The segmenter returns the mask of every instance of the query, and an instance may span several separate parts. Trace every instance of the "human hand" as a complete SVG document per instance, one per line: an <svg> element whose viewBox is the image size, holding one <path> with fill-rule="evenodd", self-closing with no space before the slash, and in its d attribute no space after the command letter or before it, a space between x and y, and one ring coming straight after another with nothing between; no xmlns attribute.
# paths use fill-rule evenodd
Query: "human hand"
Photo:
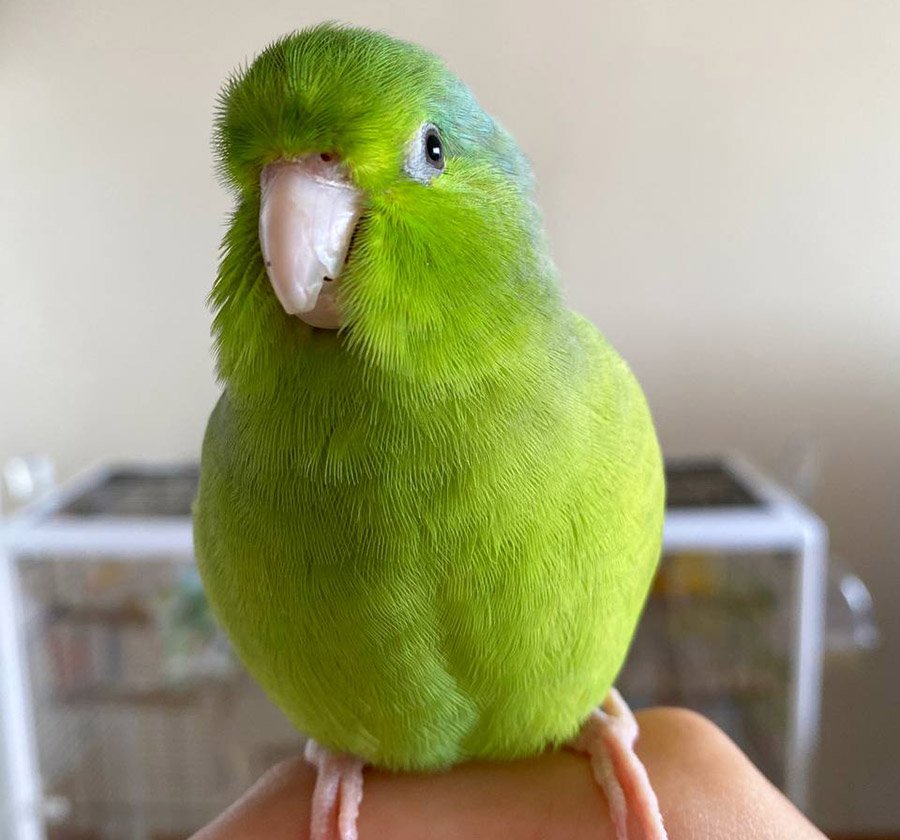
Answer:
<svg viewBox="0 0 900 840"><path fill-rule="evenodd" d="M395 774L367 769L359 823L360 840L387 838L394 840L482 840L511 837L529 840L611 840L614 836L602 791L594 783L586 757L560 750L517 762L463 764L441 774ZM824 836L772 786L729 739L709 721L690 711L660 708L637 713L641 731L637 749L658 796L670 840L822 840ZM193 840L306 840L315 771L301 757L283 762L264 775L250 791L217 819L194 836Z"/></svg>

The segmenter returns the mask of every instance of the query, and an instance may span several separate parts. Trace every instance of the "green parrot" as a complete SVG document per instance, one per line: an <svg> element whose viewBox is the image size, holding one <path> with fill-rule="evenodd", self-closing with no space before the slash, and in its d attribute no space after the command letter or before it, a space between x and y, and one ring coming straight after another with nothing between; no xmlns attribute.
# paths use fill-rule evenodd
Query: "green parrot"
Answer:
<svg viewBox="0 0 900 840"><path fill-rule="evenodd" d="M470 759L513 759L574 742L595 754L595 773L612 801L623 798L606 784L611 760L593 749L585 728L612 732L631 715L618 704L593 712L609 693L625 657L660 554L665 489L660 452L646 401L630 369L592 325L565 306L534 201L531 169L514 141L442 62L421 48L372 31L328 24L302 30L276 41L228 81L221 96L215 137L223 180L236 200L211 297L217 370L224 389L206 428L195 520L196 553L208 598L244 664L297 727L313 739L307 754L320 768L313 809L313 837L327 838L338 808L340 837L354 838L363 763L395 770L439 770Z"/></svg>

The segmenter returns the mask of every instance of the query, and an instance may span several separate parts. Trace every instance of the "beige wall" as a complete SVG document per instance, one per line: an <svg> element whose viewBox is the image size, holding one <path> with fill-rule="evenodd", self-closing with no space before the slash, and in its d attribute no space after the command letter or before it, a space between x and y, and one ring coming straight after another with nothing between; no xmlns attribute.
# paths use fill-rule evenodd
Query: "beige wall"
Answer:
<svg viewBox="0 0 900 840"><path fill-rule="evenodd" d="M0 458L29 449L51 452L65 475L94 460L118 456L194 456L216 389L211 373L205 296L212 278L227 199L213 180L208 137L215 91L228 70L276 34L326 17L373 25L424 43L443 55L516 135L535 164L555 254L573 305L593 318L630 359L646 386L668 451L737 449L776 472L788 448L808 445L821 456L821 485L814 502L831 524L836 547L873 584L887 641L883 651L859 665L829 671L820 812L832 826L897 827L900 679L900 600L896 559L900 542L900 383L900 52L900 6L893 0L747 0L603 0L583 7L524 0L506 4L390 0L380 6L353 0L160 2L5 0L0 15Z"/></svg>

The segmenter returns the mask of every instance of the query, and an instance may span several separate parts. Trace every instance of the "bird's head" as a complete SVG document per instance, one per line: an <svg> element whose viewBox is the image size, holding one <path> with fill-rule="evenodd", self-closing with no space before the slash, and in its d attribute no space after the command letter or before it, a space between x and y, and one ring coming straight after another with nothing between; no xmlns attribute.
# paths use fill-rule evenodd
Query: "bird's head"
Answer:
<svg viewBox="0 0 900 840"><path fill-rule="evenodd" d="M302 365L304 352L349 353L400 378L446 384L475 378L518 350L559 305L555 279L546 254L528 164L510 136L481 109L466 87L436 58L420 48L371 31L324 25L294 33L272 44L227 83L221 97L215 136L221 172L238 200L212 295L220 373L228 381L264 376L275 365Z"/></svg>

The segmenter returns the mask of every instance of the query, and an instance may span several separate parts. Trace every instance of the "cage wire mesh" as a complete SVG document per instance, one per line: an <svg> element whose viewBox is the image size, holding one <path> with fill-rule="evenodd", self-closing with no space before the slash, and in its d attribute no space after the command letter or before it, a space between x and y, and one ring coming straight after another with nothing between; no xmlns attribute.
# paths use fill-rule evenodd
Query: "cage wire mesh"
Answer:
<svg viewBox="0 0 900 840"><path fill-rule="evenodd" d="M48 837L52 840L166 840L186 838L222 810L275 762L302 749L302 739L237 663L211 615L191 555L116 556L69 552L65 555L25 553L17 558L24 600L24 630ZM706 551L665 554L618 685L634 707L671 703L693 708L718 722L778 786L784 783L796 563L786 554ZM116 469L51 513L54 521L149 521L156 519L187 522L199 475L195 464L166 470ZM668 466L669 506L683 509L759 508L761 503L721 464L702 462Z"/></svg>
<svg viewBox="0 0 900 840"><path fill-rule="evenodd" d="M790 663L792 565L782 554L691 553L664 555L628 657L618 682L621 689L634 706L677 705L693 709L712 719L732 737L771 780L780 786L784 781L784 750Z"/></svg>
<svg viewBox="0 0 900 840"><path fill-rule="evenodd" d="M273 743L293 752L300 747L297 735L239 668L211 618L193 567L182 559L157 557L138 564L101 558L61 558L28 556L20 563L26 605L26 648L30 671L38 752L47 805L48 836L57 840L166 840L189 836L243 791L275 753Z"/></svg>
<svg viewBox="0 0 900 840"><path fill-rule="evenodd" d="M219 812L275 760L300 748L299 737L240 670L213 623L190 563L161 557L139 564L87 558L78 560L29 557L22 563L23 587L28 604L27 635L41 770L51 805L51 837L144 840L185 837ZM676 704L693 708L718 721L776 783L781 781L788 661L784 640L789 638L789 564L777 555L678 554L665 556L619 684L634 705Z"/></svg>

